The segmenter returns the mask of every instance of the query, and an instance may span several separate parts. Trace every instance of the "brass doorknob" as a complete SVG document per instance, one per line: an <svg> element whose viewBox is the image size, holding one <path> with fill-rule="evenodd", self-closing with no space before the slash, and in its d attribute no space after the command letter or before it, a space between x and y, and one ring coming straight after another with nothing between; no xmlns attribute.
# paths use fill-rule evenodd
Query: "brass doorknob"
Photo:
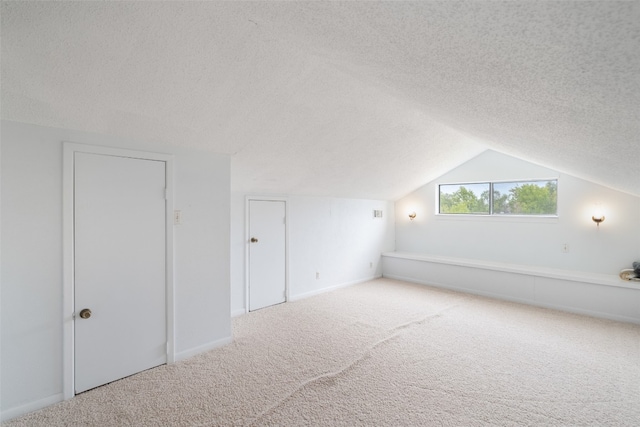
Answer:
<svg viewBox="0 0 640 427"><path fill-rule="evenodd" d="M254 237L253 237L249 240L253 243L257 243L258 241L258 239Z"/></svg>
<svg viewBox="0 0 640 427"><path fill-rule="evenodd" d="M91 313L92 314L90 309L84 308L86 309L82 309L79 314L80 318L85 319L87 319L91 317Z"/></svg>

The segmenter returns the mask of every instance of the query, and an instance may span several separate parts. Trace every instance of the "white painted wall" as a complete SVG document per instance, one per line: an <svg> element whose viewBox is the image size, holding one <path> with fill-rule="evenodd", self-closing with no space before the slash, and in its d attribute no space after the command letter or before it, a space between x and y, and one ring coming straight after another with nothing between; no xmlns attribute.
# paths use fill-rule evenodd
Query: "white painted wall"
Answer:
<svg viewBox="0 0 640 427"><path fill-rule="evenodd" d="M3 121L1 132L2 163L1 168L2 213L1 220L1 350L0 406L3 418L9 418L54 403L62 398L62 142L66 141L172 154L175 160L174 206L182 211L182 225L174 227L175 277L175 322L176 356L180 359L231 340L229 295L230 159L225 156L179 148L161 147L95 134Z"/></svg>
<svg viewBox="0 0 640 427"><path fill-rule="evenodd" d="M230 249L230 283L231 315L236 316L245 313L246 296L245 291L245 254L248 237L245 237L245 194L235 193L231 193L231 216Z"/></svg>
<svg viewBox="0 0 640 427"><path fill-rule="evenodd" d="M420 188L396 202L396 251L502 262L616 275L622 268L631 268L631 262L640 260L640 198L589 182L493 151L486 152ZM558 177L558 219L513 218L436 215L437 184L494 180L511 180ZM596 202L601 202L607 218L598 229L591 219L593 207ZM408 214L411 210L417 213L416 219L410 222ZM564 243L569 244L569 253L563 253L561 249Z"/></svg>
<svg viewBox="0 0 640 427"><path fill-rule="evenodd" d="M288 204L289 260L289 290L290 300L300 299L338 287L381 276L381 253L394 249L394 203L386 201L316 197L290 196L286 200ZM245 234L245 194L232 193L231 279L232 313L236 315L245 312L245 253L247 238ZM373 209L383 210L383 218L373 218ZM315 279L318 271L320 279Z"/></svg>
<svg viewBox="0 0 640 427"><path fill-rule="evenodd" d="M640 324L640 287L634 282L623 281L615 274L586 273L564 270L492 262L440 257L410 253L388 252L383 255L383 271L385 277L512 301L614 320Z"/></svg>

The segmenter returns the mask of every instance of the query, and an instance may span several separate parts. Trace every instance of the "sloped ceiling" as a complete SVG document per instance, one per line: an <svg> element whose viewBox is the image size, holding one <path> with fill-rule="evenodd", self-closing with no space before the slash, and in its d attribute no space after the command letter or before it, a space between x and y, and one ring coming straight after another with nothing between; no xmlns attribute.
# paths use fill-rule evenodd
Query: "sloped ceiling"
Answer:
<svg viewBox="0 0 640 427"><path fill-rule="evenodd" d="M232 191L297 194L394 200L489 148L640 196L640 2L591 1L434 2L2 2L1 118L28 123L102 133L232 155Z"/></svg>

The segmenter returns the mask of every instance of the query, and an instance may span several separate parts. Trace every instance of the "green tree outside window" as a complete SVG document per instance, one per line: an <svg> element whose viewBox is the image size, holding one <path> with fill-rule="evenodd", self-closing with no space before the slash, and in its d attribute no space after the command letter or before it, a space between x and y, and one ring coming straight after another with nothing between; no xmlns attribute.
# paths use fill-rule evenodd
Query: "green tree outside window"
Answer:
<svg viewBox="0 0 640 427"><path fill-rule="evenodd" d="M557 180L546 180L544 181L509 182L470 184L444 184L439 186L440 198L440 204L439 213L444 214L525 215L557 215Z"/></svg>

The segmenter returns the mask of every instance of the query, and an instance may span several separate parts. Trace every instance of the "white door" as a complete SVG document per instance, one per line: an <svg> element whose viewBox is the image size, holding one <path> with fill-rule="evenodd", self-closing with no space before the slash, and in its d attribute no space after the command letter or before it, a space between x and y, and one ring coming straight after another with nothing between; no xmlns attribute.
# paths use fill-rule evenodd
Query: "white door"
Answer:
<svg viewBox="0 0 640 427"><path fill-rule="evenodd" d="M166 363L166 287L165 162L87 153L75 153L74 170L74 258L75 344L74 348L75 392L78 393L158 365ZM90 316L83 319L83 311L90 310Z"/></svg>
<svg viewBox="0 0 640 427"><path fill-rule="evenodd" d="M285 230L286 212L284 201L271 201L249 200L249 310L251 311L284 302L286 298L285 258L286 246Z"/></svg>

